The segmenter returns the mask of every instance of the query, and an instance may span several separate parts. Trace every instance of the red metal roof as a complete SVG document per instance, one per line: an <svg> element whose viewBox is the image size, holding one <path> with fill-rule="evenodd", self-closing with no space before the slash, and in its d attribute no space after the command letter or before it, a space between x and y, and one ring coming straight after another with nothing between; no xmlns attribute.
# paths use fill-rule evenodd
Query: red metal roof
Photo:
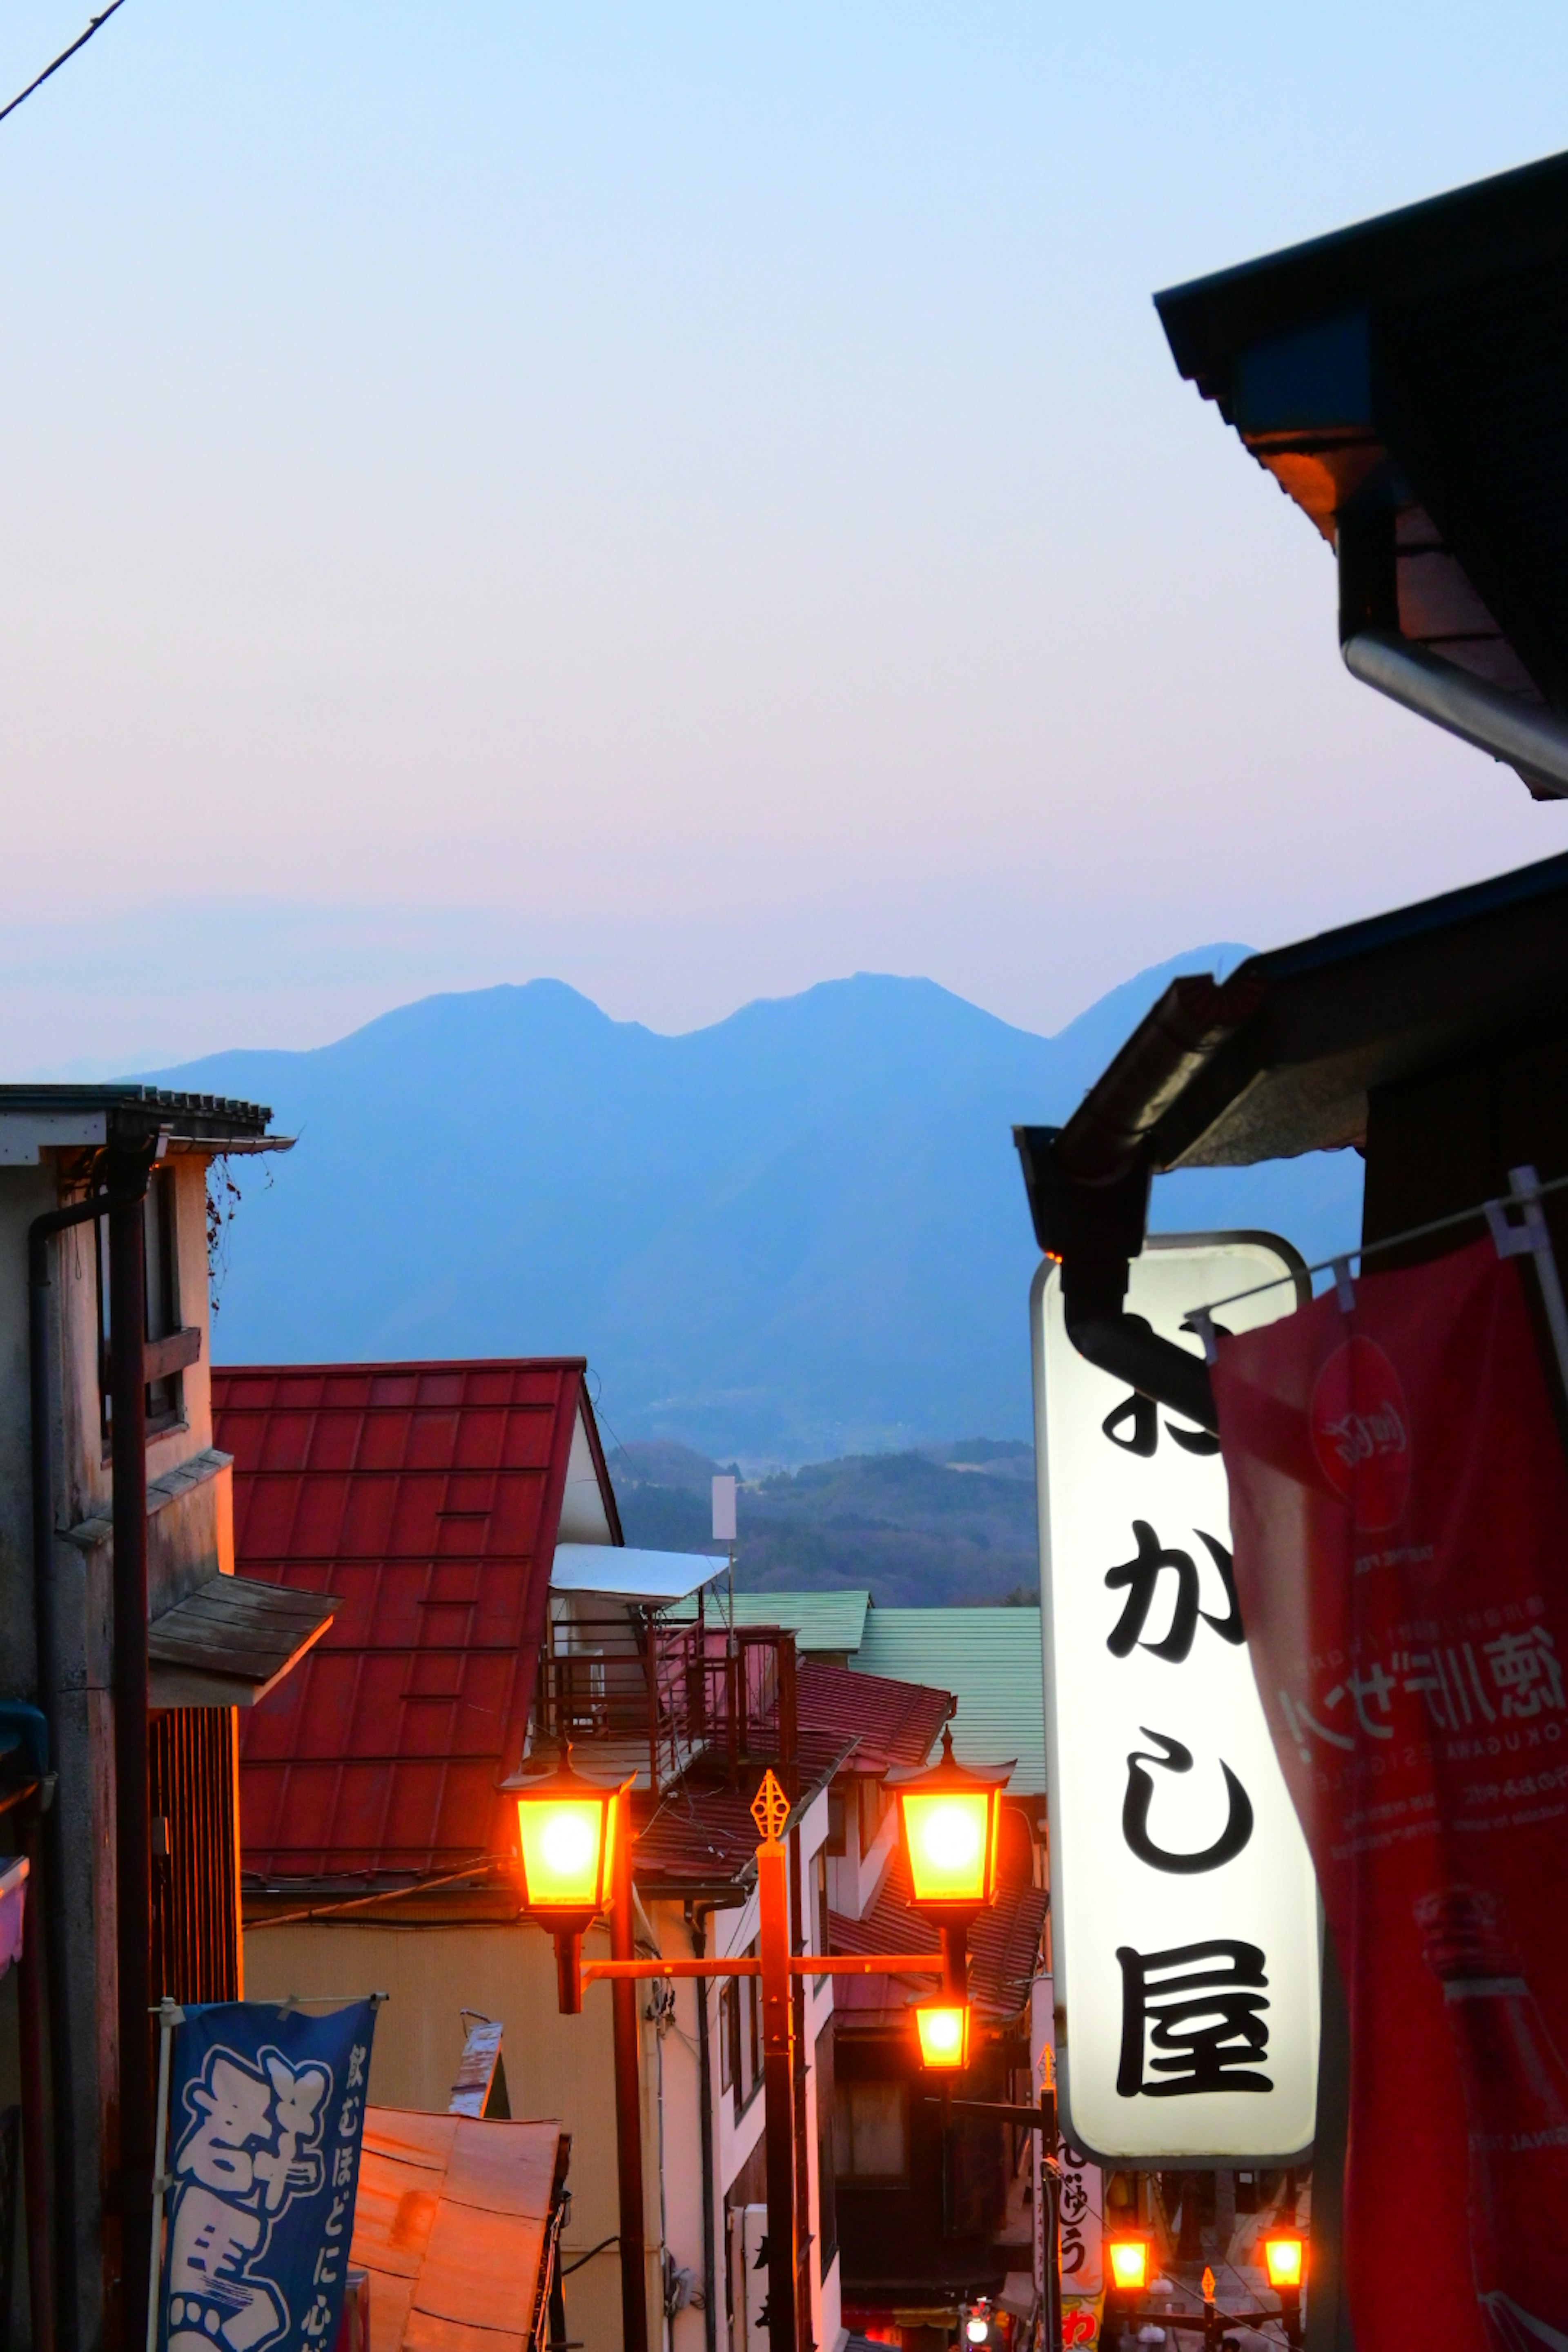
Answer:
<svg viewBox="0 0 1568 2352"><path fill-rule="evenodd" d="M803 1662L798 1675L796 1713L799 1727L853 1736L857 1743L848 1769L879 1777L893 1767L918 1767L926 1760L945 1723L955 1712L956 1701L950 1692L811 1661Z"/></svg>
<svg viewBox="0 0 1568 2352"><path fill-rule="evenodd" d="M578 1359L214 1369L215 1443L234 1455L236 1565L249 1576L341 1598L335 1622L314 1650L245 1720L241 1748L242 1839L246 1874L253 1881L391 1881L458 1868L500 1844L496 1781L520 1757L547 1605L548 1582L577 1414L582 1412L614 1528L614 1506Z"/></svg>
<svg viewBox="0 0 1568 2352"><path fill-rule="evenodd" d="M1036 1968L1047 1906L1047 1892L1032 1885L1002 1886L992 1904L974 1919L969 1930L971 1998L976 2009L996 2018L1011 2018L1024 2006ZM940 1935L930 1920L912 1907L908 1864L900 1845L872 1905L859 1919L833 1911L828 1916L831 1951L847 1955L939 1950ZM846 1979L836 1990L836 2004L846 2011L901 2011L905 1998L896 1990L894 1979Z"/></svg>
<svg viewBox="0 0 1568 2352"><path fill-rule="evenodd" d="M798 1665L796 1685L797 1770L801 1797L807 1799L840 1769L880 1775L891 1766L922 1763L955 1704L950 1693L806 1661ZM661 1894L747 1887L753 1874L758 1832L749 1809L763 1770L759 1764L749 1764L739 1790L731 1790L719 1776L722 1759L700 1757L638 1831L634 1866L638 1886Z"/></svg>

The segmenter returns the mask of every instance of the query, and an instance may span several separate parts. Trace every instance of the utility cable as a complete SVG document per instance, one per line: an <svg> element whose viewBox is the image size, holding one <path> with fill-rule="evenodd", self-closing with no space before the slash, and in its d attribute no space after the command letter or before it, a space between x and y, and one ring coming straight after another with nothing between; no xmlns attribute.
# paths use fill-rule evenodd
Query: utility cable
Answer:
<svg viewBox="0 0 1568 2352"><path fill-rule="evenodd" d="M123 0L110 0L110 5L90 19L85 30L9 102L0 109L0 122L11 114L94 37L103 25L123 4Z"/></svg>

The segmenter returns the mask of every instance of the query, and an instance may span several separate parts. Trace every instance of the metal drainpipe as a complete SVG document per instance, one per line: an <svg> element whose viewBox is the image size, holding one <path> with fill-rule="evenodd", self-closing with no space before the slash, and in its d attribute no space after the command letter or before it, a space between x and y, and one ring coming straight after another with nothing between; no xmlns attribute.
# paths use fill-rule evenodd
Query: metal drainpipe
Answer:
<svg viewBox="0 0 1568 2352"><path fill-rule="evenodd" d="M698 2020L700 2142L702 2174L705 2352L717 2352L716 2270L712 2091L708 1999L710 1979L703 1976L694 1979ZM693 1957L700 1959L706 1956L706 1925L710 1906L686 1905L686 1913Z"/></svg>
<svg viewBox="0 0 1568 2352"><path fill-rule="evenodd" d="M110 1249L113 1565L113 1653L120 2123L117 2210L121 2221L121 2333L132 2344L142 2330L148 2300L153 2153L150 1948L152 1887L147 1752L148 1708L145 1389L143 1375L145 1318L144 1200L155 1139L110 1146Z"/></svg>
<svg viewBox="0 0 1568 2352"><path fill-rule="evenodd" d="M59 1638L54 1568L55 1518L53 1439L54 1387L49 1241L75 1225L96 1221L114 1204L98 1192L81 1202L38 1216L28 1227L29 1361L33 1589L39 1705L47 1725L52 1770L61 1766ZM42 1904L54 2134L56 2312L59 2352L79 2352L79 2299L76 2256L78 2149L70 2011L66 1958L68 1941L64 1869L64 1809L58 1790L43 1819Z"/></svg>

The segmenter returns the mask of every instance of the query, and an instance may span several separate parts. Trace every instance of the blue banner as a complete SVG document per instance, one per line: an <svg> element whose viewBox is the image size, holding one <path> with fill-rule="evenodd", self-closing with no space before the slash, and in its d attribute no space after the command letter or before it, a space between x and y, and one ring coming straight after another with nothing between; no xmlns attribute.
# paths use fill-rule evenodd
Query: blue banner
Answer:
<svg viewBox="0 0 1568 2352"><path fill-rule="evenodd" d="M368 1999L321 2017L264 2004L237 2003L187 2007L174 2036L165 2172L169 2185L159 2304L159 2352L331 2352L340 2318L351 2239L375 2010Z"/></svg>

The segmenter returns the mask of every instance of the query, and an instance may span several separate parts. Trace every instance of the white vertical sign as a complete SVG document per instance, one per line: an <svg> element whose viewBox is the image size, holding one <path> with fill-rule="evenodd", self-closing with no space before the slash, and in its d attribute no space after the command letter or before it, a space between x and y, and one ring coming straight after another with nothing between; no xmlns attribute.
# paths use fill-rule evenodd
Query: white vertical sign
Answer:
<svg viewBox="0 0 1568 2352"><path fill-rule="evenodd" d="M1318 2042L1319 1927L1315 1879L1257 1696L1232 1583L1226 1481L1215 1441L1089 1363L1066 1337L1058 1268L1047 1264L1037 1278L1032 1302L1049 1789L1053 1941L1064 2137L1085 2154L1118 2163L1286 2160L1307 2148L1314 2130ZM1199 1349L1184 1323L1193 1311L1298 1266L1285 1244L1249 1236L1151 1244L1132 1264L1127 1306L1163 1337ZM1216 1320L1236 1331L1274 1319L1298 1304L1289 1281L1223 1310Z"/></svg>

